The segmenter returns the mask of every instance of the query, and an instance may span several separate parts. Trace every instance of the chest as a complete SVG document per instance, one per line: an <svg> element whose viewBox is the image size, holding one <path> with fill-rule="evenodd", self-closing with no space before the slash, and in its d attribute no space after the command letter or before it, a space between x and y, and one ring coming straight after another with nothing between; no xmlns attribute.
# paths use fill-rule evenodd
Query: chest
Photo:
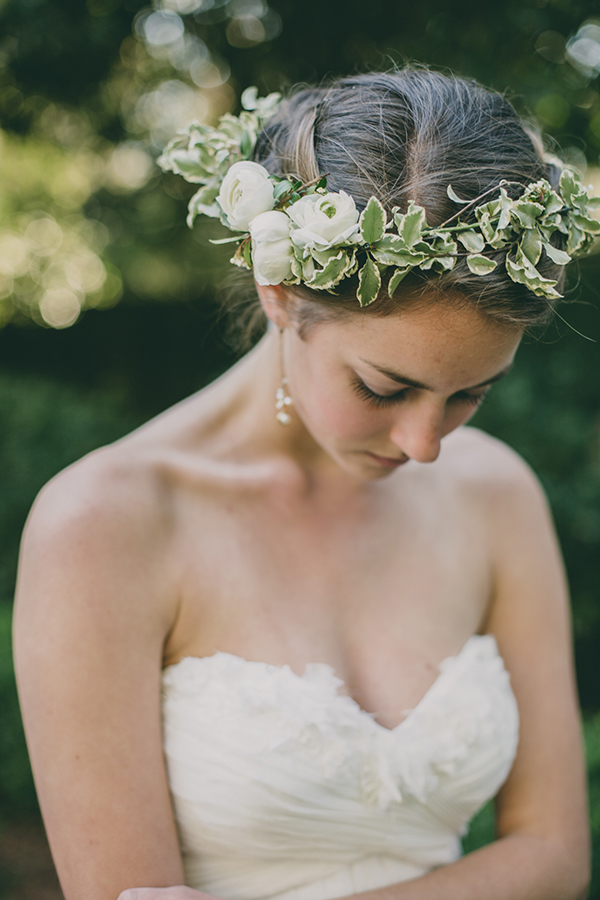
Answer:
<svg viewBox="0 0 600 900"><path fill-rule="evenodd" d="M183 596L181 614L166 647L166 662L174 662L185 656L208 656L219 650L303 672L307 663L324 662L332 666L361 707L377 713L382 721L398 722L403 710L411 707L435 680L439 660L455 653L481 625L489 595L489 548L477 515L454 497L420 491L417 499L406 492L401 498L384 495L368 502L331 497L328 502L289 502L289 498L229 499L200 512L193 508L187 511L181 553Z"/></svg>

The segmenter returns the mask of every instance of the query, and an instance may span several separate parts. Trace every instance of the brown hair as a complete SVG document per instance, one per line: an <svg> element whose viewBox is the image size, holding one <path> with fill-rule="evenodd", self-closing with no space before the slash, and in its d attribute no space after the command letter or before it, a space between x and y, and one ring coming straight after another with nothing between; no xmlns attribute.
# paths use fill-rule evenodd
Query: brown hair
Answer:
<svg viewBox="0 0 600 900"><path fill-rule="evenodd" d="M329 190L345 190L362 210L372 194L378 198L390 214L393 206L405 212L410 199L425 208L429 226L439 225L460 209L446 194L449 184L461 198L471 200L498 186L502 179L515 183L508 191L514 198L521 193L520 187L545 177L555 187L561 171L544 161L541 139L521 121L511 104L501 95L473 82L421 68L408 67L390 72L365 74L339 79L324 87L296 89L283 103L258 138L253 158L275 175L295 174L305 183L326 172ZM500 264L487 276L473 275L462 258L452 271L439 275L414 269L392 299L384 288L373 305L360 311L356 298L357 276L343 282L334 295L309 289L302 285L289 288L300 325L351 314L389 315L398 310L410 295L431 294L459 297L462 302L474 302L483 313L501 321L525 327L546 322L553 312L550 303L509 279L504 266L505 250L494 254ZM565 272L545 255L537 266L541 274L562 284Z"/></svg>

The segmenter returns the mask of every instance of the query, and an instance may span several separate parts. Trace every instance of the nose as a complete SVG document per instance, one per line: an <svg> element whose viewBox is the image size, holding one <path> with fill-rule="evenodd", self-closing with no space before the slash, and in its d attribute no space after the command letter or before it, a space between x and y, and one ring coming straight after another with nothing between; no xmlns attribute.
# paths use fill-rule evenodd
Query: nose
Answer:
<svg viewBox="0 0 600 900"><path fill-rule="evenodd" d="M424 401L408 405L400 409L390 431L390 438L396 446L400 448L405 455L418 462L425 463L434 462L438 457L440 452L445 412L444 406L433 402L428 403Z"/></svg>

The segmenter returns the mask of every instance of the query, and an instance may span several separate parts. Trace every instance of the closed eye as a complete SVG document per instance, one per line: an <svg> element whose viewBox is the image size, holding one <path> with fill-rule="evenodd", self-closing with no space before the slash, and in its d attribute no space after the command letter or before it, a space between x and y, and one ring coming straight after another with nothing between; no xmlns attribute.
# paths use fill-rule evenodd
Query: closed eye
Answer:
<svg viewBox="0 0 600 900"><path fill-rule="evenodd" d="M467 392L459 392L451 397L450 398L450 402L464 402L476 407L480 406L483 402L491 389L491 385L484 390L476 394Z"/></svg>
<svg viewBox="0 0 600 900"><path fill-rule="evenodd" d="M408 387L404 388L391 394L380 394L370 389L361 379L357 378L352 381L352 387L356 394L371 405L377 408L383 408L395 405L405 400L409 393L414 388ZM449 402L456 403L465 403L477 407L482 403L491 389L491 385L475 393L471 393L467 391L458 392L449 398Z"/></svg>
<svg viewBox="0 0 600 900"><path fill-rule="evenodd" d="M373 406L380 408L394 405L400 402L404 399L411 388L404 388L389 395L383 395L372 391L361 379L353 379L352 386L356 394Z"/></svg>

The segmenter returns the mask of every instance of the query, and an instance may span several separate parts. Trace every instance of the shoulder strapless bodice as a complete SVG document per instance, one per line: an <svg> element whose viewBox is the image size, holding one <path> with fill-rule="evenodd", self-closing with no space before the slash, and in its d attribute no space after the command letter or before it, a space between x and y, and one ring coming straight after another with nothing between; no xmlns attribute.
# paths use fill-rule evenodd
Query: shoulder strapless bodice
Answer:
<svg viewBox="0 0 600 900"><path fill-rule="evenodd" d="M286 666L279 667L222 653L203 658L189 657L165 669L163 677L163 725L166 762L188 885L227 900L327 900L409 879L455 859L460 853L460 837L473 814L499 790L511 767L518 741L518 717L515 699L493 636L472 636L458 655L442 661L438 678L422 700L394 730L385 729L348 696L338 693L342 683L327 664L310 664L302 677Z"/></svg>

